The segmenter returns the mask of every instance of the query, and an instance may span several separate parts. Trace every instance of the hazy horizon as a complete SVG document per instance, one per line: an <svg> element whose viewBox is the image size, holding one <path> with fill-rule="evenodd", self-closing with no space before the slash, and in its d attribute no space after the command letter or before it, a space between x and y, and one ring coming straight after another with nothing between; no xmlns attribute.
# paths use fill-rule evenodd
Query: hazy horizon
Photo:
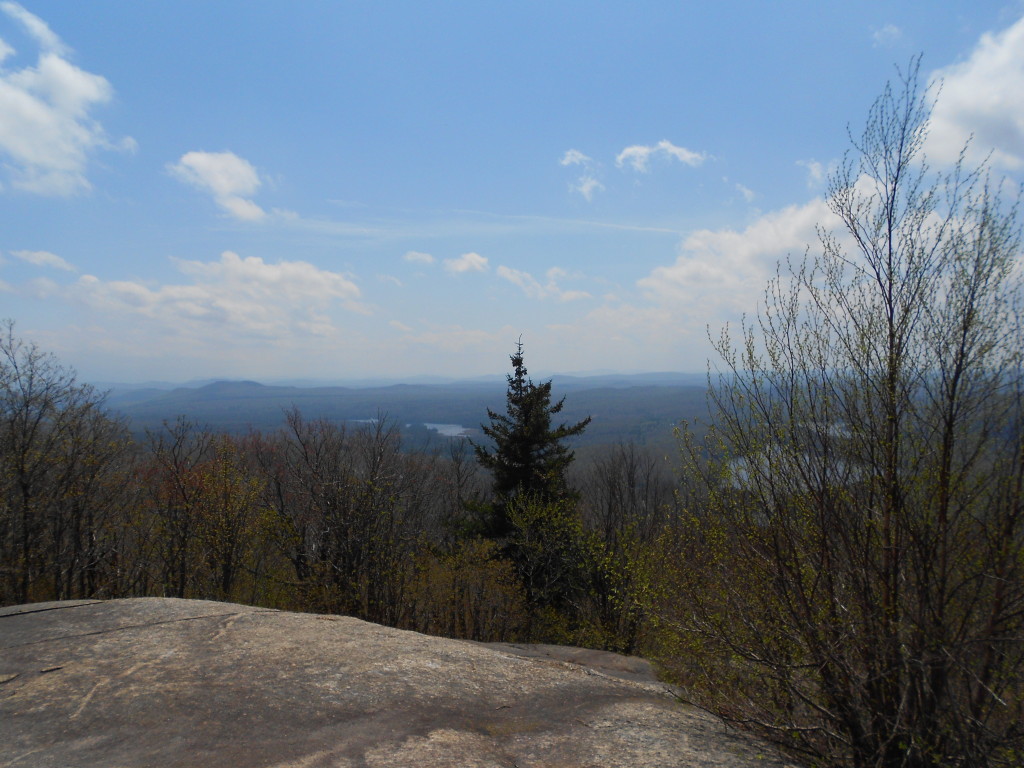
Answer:
<svg viewBox="0 0 1024 768"><path fill-rule="evenodd" d="M925 150L934 169L948 168L970 134L969 163L989 155L992 172L1017 188L1024 166L1024 1L959 3L863 2L597 4L562 0L513 4L269 2L79 3L0 2L0 316L89 381L346 380L502 376L521 336L530 373L545 379L554 371L704 371L721 326L753 316L778 260L815 252L816 227L833 225L824 197L828 180L885 84L920 53L922 83L943 81Z"/></svg>
<svg viewBox="0 0 1024 768"><path fill-rule="evenodd" d="M221 382L234 383L250 382L266 386L320 387L341 386L359 386L372 387L384 384L421 383L492 383L504 385L508 371L465 377L424 374L412 374L405 376L383 377L304 377L270 376L259 378L224 376L217 375L182 379L154 379L118 380L86 379L79 374L78 378L86 383L101 387L159 388L180 387L193 388ZM685 380L706 376L707 371L627 371L605 370L568 372L546 371L535 372L531 370L528 374L533 381L566 379L675 377Z"/></svg>

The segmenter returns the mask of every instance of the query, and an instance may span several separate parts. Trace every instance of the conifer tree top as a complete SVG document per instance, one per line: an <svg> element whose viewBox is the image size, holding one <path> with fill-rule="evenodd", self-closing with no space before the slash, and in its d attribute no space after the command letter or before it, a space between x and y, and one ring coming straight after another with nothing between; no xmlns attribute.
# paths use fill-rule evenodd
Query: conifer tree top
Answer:
<svg viewBox="0 0 1024 768"><path fill-rule="evenodd" d="M571 494L565 475L575 455L564 444L565 439L582 433L590 421L590 417L571 425L564 423L552 428L552 416L562 411L564 398L552 404L552 381L534 383L529 377L524 363L523 346L521 339L510 359L513 370L507 377L506 414L500 414L488 408L489 425L481 425L483 432L494 444L493 449L473 443L478 462L492 473L494 493L501 499L508 500L519 494L530 494L546 499L555 499Z"/></svg>

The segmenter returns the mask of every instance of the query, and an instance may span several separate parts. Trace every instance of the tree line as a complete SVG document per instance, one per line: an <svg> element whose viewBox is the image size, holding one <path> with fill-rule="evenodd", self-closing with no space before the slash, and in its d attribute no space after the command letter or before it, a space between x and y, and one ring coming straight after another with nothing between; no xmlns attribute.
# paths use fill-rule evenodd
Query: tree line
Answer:
<svg viewBox="0 0 1024 768"><path fill-rule="evenodd" d="M180 419L133 445L124 424L104 411L101 396L36 347L19 340L8 323L0 349L0 602L150 595L236 600L282 608L345 613L398 627L470 639L569 643L654 657L684 699L773 741L807 765L873 768L1022 765L1024 754L1024 274L1017 206L999 195L1005 184L962 162L945 174L930 170L923 157L932 97L918 84L917 61L875 101L862 134L830 180L827 201L842 227L821 233L817 253L781 266L756 319L716 340L725 373L709 385L707 424L681 424L674 475L635 445L618 446L581 468L565 443L589 423L560 424L550 382L532 382L519 345L513 354L504 412L488 411L487 442L430 453L402 451L398 433L383 420L354 429L292 411L279 432L228 438Z"/></svg>

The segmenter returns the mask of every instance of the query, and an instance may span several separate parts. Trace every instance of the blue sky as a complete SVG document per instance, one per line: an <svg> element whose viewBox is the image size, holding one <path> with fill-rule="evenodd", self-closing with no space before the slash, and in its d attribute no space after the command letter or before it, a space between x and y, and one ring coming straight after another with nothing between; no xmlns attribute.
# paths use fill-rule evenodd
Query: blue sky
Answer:
<svg viewBox="0 0 1024 768"><path fill-rule="evenodd" d="M871 102L899 66L922 52L924 76L945 81L926 150L934 166L949 162L972 132L975 158L993 150L992 169L1019 182L1024 168L1024 2L1006 2L519 2L132 2L0 2L0 316L90 380L126 382L221 377L275 380L501 373L520 334L531 372L704 370L709 353L708 332L753 313L778 259L803 253L828 215L822 200L827 174L847 148L847 125L859 131Z"/></svg>

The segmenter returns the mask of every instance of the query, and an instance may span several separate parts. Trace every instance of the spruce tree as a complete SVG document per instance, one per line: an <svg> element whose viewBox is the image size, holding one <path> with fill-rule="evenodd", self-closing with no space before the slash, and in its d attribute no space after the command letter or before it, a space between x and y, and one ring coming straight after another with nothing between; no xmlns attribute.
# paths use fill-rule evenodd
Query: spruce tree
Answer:
<svg viewBox="0 0 1024 768"><path fill-rule="evenodd" d="M590 416L574 425L563 424L552 428L552 416L562 412L564 398L552 405L552 381L536 384L528 377L523 358L523 346L521 340L511 358L513 372L507 376L508 384L506 414L500 414L488 409L489 425L481 425L483 432L493 443L493 450L473 442L473 447L479 464L492 473L496 500L486 534L492 537L501 537L509 533L508 506L513 500L525 496L545 503L575 496L567 481L566 473L575 455L564 443L565 439L582 433L590 421Z"/></svg>

